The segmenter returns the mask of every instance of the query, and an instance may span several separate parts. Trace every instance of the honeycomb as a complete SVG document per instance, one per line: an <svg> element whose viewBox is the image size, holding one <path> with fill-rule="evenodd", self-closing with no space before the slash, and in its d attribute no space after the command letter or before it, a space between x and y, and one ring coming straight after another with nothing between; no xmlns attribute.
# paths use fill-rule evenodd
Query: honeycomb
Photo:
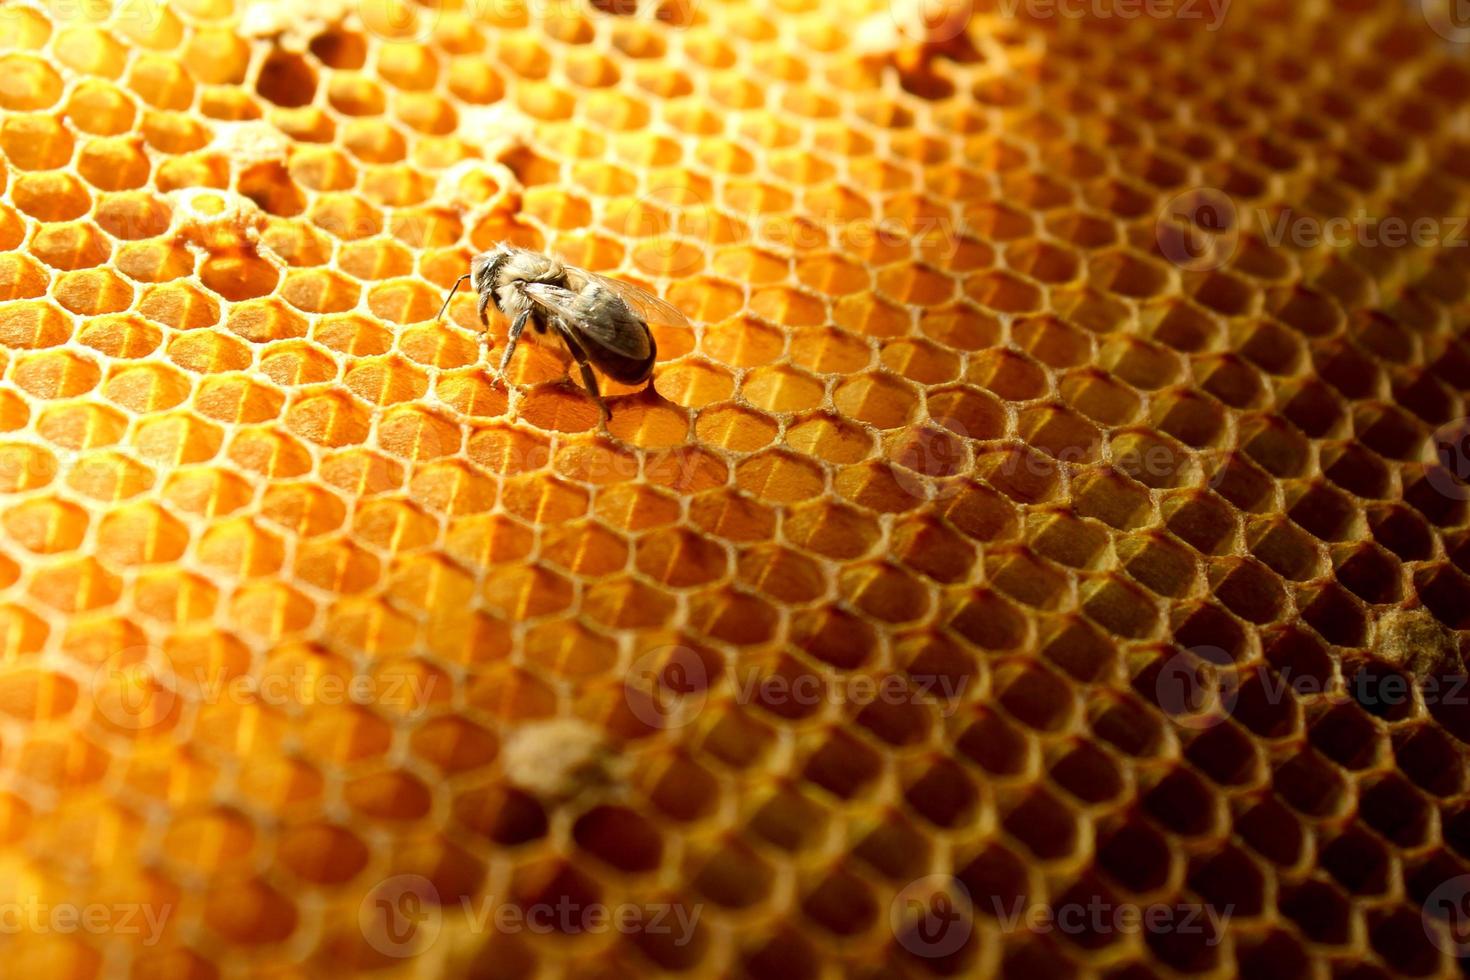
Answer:
<svg viewBox="0 0 1470 980"><path fill-rule="evenodd" d="M5 976L67 978L656 976L1425 976L1457 973L1470 891L1470 699L1460 693L1470 616L1469 255L1462 232L1470 189L1470 68L1448 4L1388 0L1119 3L827 0L468 0L463 4L51 0L0 5L0 949ZM610 384L608 425L550 338L527 337L504 380L493 371L508 325L480 329L470 294L438 307L473 255L505 240L641 284L679 306L691 322L655 327L660 359L649 389Z"/></svg>

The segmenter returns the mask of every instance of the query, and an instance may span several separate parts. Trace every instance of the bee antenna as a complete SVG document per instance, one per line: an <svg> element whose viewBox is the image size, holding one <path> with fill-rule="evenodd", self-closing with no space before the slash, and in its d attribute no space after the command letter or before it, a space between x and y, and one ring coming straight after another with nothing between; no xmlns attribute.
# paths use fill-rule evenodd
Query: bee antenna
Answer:
<svg viewBox="0 0 1470 980"><path fill-rule="evenodd" d="M442 318L450 302L460 286L465 280L471 278L471 274L467 273L456 280L435 320L442 319Z"/></svg>

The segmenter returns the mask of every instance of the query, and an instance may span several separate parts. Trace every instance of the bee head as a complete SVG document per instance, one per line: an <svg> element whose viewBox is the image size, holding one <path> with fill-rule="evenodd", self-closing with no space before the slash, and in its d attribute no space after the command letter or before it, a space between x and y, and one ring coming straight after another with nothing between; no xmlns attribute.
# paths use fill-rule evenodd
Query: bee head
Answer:
<svg viewBox="0 0 1470 980"><path fill-rule="evenodd" d="M488 252L475 255L471 260L470 269L472 280L477 288L483 282L491 264L499 252Z"/></svg>
<svg viewBox="0 0 1470 980"><path fill-rule="evenodd" d="M499 310L499 303L494 294L496 276L500 267L509 256L509 250L502 246L493 250L476 255L471 261L470 275L476 292L490 295L492 304Z"/></svg>

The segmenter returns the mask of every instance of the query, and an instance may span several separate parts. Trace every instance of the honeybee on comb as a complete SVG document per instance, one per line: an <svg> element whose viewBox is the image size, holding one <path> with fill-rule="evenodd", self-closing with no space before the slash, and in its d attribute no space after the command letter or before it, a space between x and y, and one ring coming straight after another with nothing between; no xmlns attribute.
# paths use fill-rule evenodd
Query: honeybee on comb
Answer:
<svg viewBox="0 0 1470 980"><path fill-rule="evenodd" d="M441 318L460 285L469 279L478 296L478 314L482 324L488 328L488 309L491 305L512 320L498 372L503 376L527 323L539 333L554 330L578 364L585 384L606 419L611 418L592 366L618 382L633 385L649 380L656 357L656 344L648 321L688 327L688 321L678 309L638 287L567 264L549 255L500 243L495 249L476 256L471 263L471 271L457 279L440 312Z"/></svg>

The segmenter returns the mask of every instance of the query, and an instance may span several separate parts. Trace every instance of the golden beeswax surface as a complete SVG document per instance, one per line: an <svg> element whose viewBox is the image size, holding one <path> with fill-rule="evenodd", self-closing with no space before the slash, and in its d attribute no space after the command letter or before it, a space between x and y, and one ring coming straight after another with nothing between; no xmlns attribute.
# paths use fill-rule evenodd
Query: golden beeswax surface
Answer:
<svg viewBox="0 0 1470 980"><path fill-rule="evenodd" d="M0 975L49 978L458 977L1386 976L1451 974L1470 868L1469 705L1455 686L1470 609L1466 415L1469 158L1467 46L1429 1L964 2L960 21L900 0L672 0L664 5L517 0L417 5L40 0L0 5ZM508 325L494 316L483 345L471 290L435 314L474 254L507 241L643 285L682 309L689 326L659 324L652 389L606 384L613 417L605 428L563 348L528 331L504 381L495 373ZM1084 929L1050 913L1102 908ZM1115 912L1160 912L1143 928Z"/></svg>

